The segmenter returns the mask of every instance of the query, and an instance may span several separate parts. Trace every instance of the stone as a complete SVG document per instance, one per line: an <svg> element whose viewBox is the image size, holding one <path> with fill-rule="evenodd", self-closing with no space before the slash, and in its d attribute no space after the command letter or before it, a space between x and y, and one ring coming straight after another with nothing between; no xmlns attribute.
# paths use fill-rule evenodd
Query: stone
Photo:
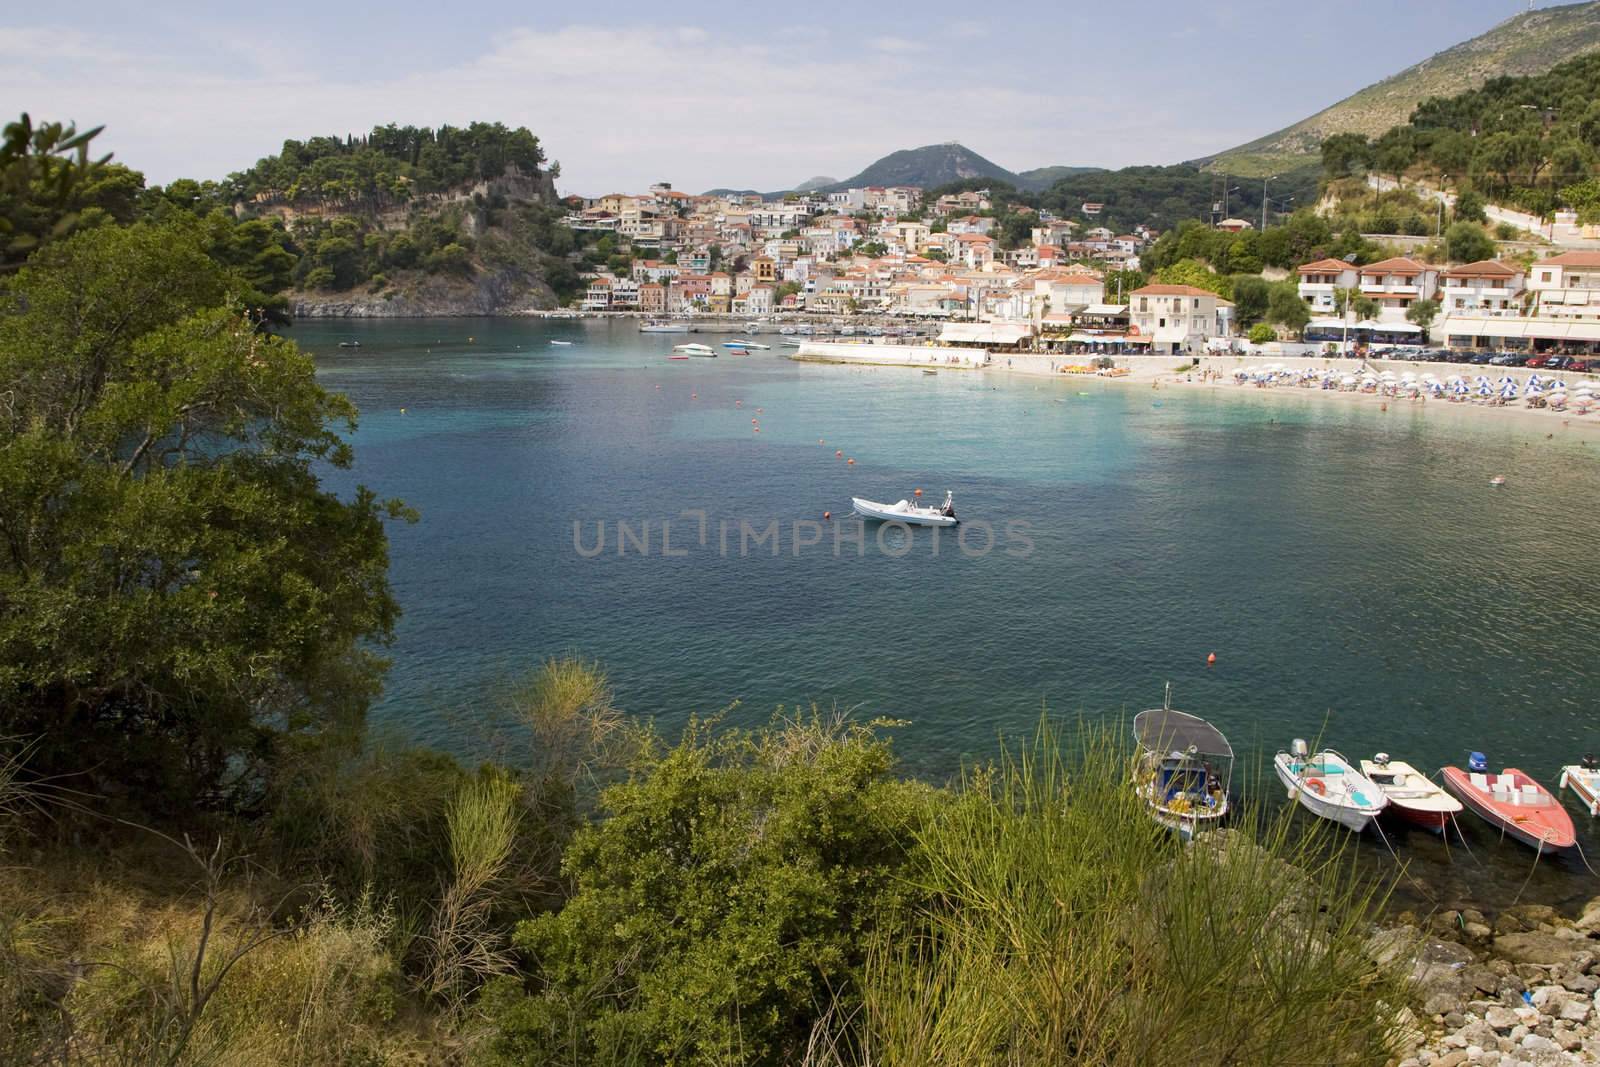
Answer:
<svg viewBox="0 0 1600 1067"><path fill-rule="evenodd" d="M1546 1053L1557 1053L1561 1051L1560 1046L1550 1038L1535 1034L1530 1034L1520 1041L1520 1048L1525 1052L1537 1054Z"/></svg>
<svg viewBox="0 0 1600 1067"><path fill-rule="evenodd" d="M1575 1051L1583 1046L1583 1035L1575 1030L1556 1031L1554 1038L1557 1044L1565 1051Z"/></svg>
<svg viewBox="0 0 1600 1067"><path fill-rule="evenodd" d="M1517 1014L1510 1008L1497 1005L1488 1009L1485 1015L1485 1022L1495 1030L1506 1031L1517 1025L1519 1021Z"/></svg>
<svg viewBox="0 0 1600 1067"><path fill-rule="evenodd" d="M1574 992L1586 995L1592 994L1600 985L1600 979L1586 974L1580 973L1566 977L1562 983L1565 987Z"/></svg>
<svg viewBox="0 0 1600 1067"><path fill-rule="evenodd" d="M1520 1043L1530 1032L1529 1027L1521 1023L1511 1029L1508 1036L1515 1043Z"/></svg>
<svg viewBox="0 0 1600 1067"><path fill-rule="evenodd" d="M1468 921L1464 924L1463 929L1464 934L1471 939L1478 941L1488 940L1492 936L1493 930L1485 923Z"/></svg>
<svg viewBox="0 0 1600 1067"><path fill-rule="evenodd" d="M1467 1053L1461 1048L1440 1057L1434 1061L1434 1067L1459 1067L1467 1062Z"/></svg>
<svg viewBox="0 0 1600 1067"><path fill-rule="evenodd" d="M1432 1016L1443 1016L1447 1013L1452 1012L1459 1005L1459 998L1453 992L1446 990L1430 994L1423 1002L1423 1013ZM1448 1025L1448 1019L1440 1019Z"/></svg>
<svg viewBox="0 0 1600 1067"><path fill-rule="evenodd" d="M1496 936L1493 942L1493 951L1498 955L1515 963L1547 966L1571 962L1575 955L1573 943L1550 934L1537 932L1516 932Z"/></svg>
<svg viewBox="0 0 1600 1067"><path fill-rule="evenodd" d="M1573 997L1562 1002L1555 1015L1559 1018L1580 1025L1588 1020L1591 1010L1590 1002L1581 998Z"/></svg>
<svg viewBox="0 0 1600 1067"><path fill-rule="evenodd" d="M1449 1011L1443 1015L1443 1022L1446 1027L1453 1030L1459 1030L1467 1024L1467 1018L1461 1011Z"/></svg>

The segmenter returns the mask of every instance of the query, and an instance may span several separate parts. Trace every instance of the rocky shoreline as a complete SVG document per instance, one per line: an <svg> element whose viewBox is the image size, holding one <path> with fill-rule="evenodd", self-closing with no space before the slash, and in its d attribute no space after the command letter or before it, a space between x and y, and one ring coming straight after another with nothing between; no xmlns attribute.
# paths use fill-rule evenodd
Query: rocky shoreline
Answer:
<svg viewBox="0 0 1600 1067"><path fill-rule="evenodd" d="M1576 919L1568 919L1547 905L1521 904L1506 908L1492 918L1475 909L1443 910L1423 920L1402 912L1403 925L1378 932L1373 939L1374 955L1390 963L1411 955L1412 981L1421 1014L1405 1008L1391 1063L1397 1067L1457 1067L1468 1064L1490 1067L1546 1067L1554 1064L1600 1064L1600 899L1589 900Z"/></svg>
<svg viewBox="0 0 1600 1067"><path fill-rule="evenodd" d="M479 272L469 279L417 273L405 276L381 292L295 292L288 295L292 313L296 319L349 318L395 318L511 316L552 309L556 306L555 294L540 276L525 271L506 269Z"/></svg>

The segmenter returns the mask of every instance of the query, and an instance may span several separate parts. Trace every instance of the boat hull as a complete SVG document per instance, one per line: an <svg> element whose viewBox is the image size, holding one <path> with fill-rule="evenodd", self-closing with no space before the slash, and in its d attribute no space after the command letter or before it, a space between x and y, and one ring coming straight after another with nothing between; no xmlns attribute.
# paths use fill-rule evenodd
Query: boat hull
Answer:
<svg viewBox="0 0 1600 1067"><path fill-rule="evenodd" d="M1320 818L1337 823L1357 833L1364 831L1382 809L1375 807L1357 807L1328 800L1314 792L1307 784L1310 778L1303 780L1293 771L1287 758L1281 754L1274 762L1275 771L1293 799L1308 811Z"/></svg>
<svg viewBox="0 0 1600 1067"><path fill-rule="evenodd" d="M1443 833L1449 822L1450 814L1445 812L1412 807L1403 802L1390 798L1387 810L1396 817L1408 823L1436 833Z"/></svg>
<svg viewBox="0 0 1600 1067"><path fill-rule="evenodd" d="M958 524L956 518L941 515L931 509L924 509L914 512L898 512L890 506L858 498L852 498L853 507L857 514L864 518L879 521L934 527L950 527Z"/></svg>
<svg viewBox="0 0 1600 1067"><path fill-rule="evenodd" d="M1593 817L1600 815L1600 773L1591 771L1579 766L1568 766L1563 768L1558 788L1570 789L1578 798L1588 813Z"/></svg>
<svg viewBox="0 0 1600 1067"><path fill-rule="evenodd" d="M1549 803L1536 808L1521 807L1497 801L1472 783L1469 773L1456 767L1445 767L1442 774L1445 787L1469 809L1506 835L1542 854L1551 854L1573 846L1576 842L1576 835L1570 817L1549 792L1538 787ZM1501 773L1538 785L1513 767Z"/></svg>

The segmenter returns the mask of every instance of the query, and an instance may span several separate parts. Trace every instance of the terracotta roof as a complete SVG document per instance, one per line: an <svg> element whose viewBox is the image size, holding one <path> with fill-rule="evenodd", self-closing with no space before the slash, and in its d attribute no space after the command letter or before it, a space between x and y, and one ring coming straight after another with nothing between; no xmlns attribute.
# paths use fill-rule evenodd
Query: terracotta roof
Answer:
<svg viewBox="0 0 1600 1067"><path fill-rule="evenodd" d="M1316 262L1303 265L1298 268L1298 273L1305 274L1337 273L1346 270L1353 270L1358 269L1352 264L1338 259L1328 258Z"/></svg>
<svg viewBox="0 0 1600 1067"><path fill-rule="evenodd" d="M1218 295L1210 291L1187 285L1156 284L1146 286L1133 291L1129 296L1179 296L1214 297Z"/></svg>
<svg viewBox="0 0 1600 1067"><path fill-rule="evenodd" d="M978 234L961 234L956 237L957 241L992 243L994 239L986 235Z"/></svg>
<svg viewBox="0 0 1600 1067"><path fill-rule="evenodd" d="M1451 268L1442 273L1447 277L1497 277L1510 278L1520 272L1504 264L1494 260L1476 262Z"/></svg>
<svg viewBox="0 0 1600 1067"><path fill-rule="evenodd" d="M1360 268L1361 274L1390 272L1404 272L1419 273L1433 268L1427 266L1407 257L1394 257Z"/></svg>
<svg viewBox="0 0 1600 1067"><path fill-rule="evenodd" d="M1538 262L1534 266L1556 266L1589 268L1600 267L1600 252L1584 251L1570 251Z"/></svg>

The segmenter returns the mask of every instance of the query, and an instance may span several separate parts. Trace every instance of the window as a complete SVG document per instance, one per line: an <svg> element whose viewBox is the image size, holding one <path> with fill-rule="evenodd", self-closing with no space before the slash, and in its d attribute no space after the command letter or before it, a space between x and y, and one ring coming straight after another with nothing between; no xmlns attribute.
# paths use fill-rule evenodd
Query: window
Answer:
<svg viewBox="0 0 1600 1067"><path fill-rule="evenodd" d="M1194 310L1198 310L1200 307L1200 302L1199 298L1194 298L1193 301L1192 306Z"/></svg>
<svg viewBox="0 0 1600 1067"><path fill-rule="evenodd" d="M1551 282L1553 276L1551 271L1543 271L1541 274L1541 282L1547 283Z"/></svg>

